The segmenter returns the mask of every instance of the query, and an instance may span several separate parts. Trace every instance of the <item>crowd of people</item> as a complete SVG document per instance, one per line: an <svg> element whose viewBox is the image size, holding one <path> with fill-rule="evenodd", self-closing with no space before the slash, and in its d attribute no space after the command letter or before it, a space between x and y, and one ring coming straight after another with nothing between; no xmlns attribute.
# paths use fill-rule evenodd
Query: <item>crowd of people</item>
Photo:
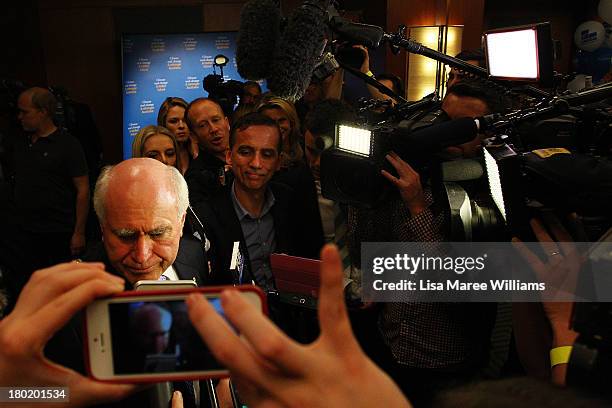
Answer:
<svg viewBox="0 0 612 408"><path fill-rule="evenodd" d="M141 406L141 387L98 383L85 377L80 324L73 316L97 297L111 295L132 287L138 280L194 280L199 286L254 284L271 294L276 290L269 256L275 252L322 260L318 326L305 323L317 318L278 303L271 304L269 321L230 289L222 293L223 310L243 339L199 296L190 296L187 303L190 319L216 358L230 369L232 386L247 406L377 406L400 407L433 404L449 406L465 400L469 384L482 378L490 357L490 337L499 312L495 304L396 303L354 305L360 296L361 243L399 241L436 242L445 241L445 218L426 180L394 151L385 157L396 173L382 170L382 177L398 191L377 209L362 208L335 202L322 195L320 177L321 142L332 135L335 123L356 123L356 110L341 98L342 69L323 82L311 84L304 99L295 104L267 93L256 83L247 82L236 112L225 112L215 100L204 97L189 101L169 96L160 107L156 123L143 127L133 140L132 158L102 169L90 199L101 229L99 239L86 242L84 229L90 205L89 171L79 142L53 123L56 99L44 88L30 88L18 97L19 119L26 134L14 146L14 218L3 237L11 236L0 259L9 301L0 324L0 386L68 386L75 406L114 401L115 406ZM477 117L505 109L504 96L455 72L440 108L448 118ZM545 304L543 309L551 324L555 339L541 349L572 345L577 335L569 327L571 308L560 304ZM544 264L521 245L518 252L538 271L553 267L575 255L568 242ZM439 153L447 159L478 156L481 134L472 141ZM536 219L532 225L540 241L569 241L569 235L559 223L552 222L552 237ZM238 277L229 271L235 241L245 249L245 268ZM564 384L566 360L542 370L556 384ZM172 403L199 407L196 394L181 392ZM378 75L386 85L402 96L403 86L393 75ZM511 392L515 383L497 384L494 392L502 398L519 398ZM217 383L221 404L230 403L227 380ZM529 394L548 395L546 384ZM374 98L393 99L372 88ZM530 374L528 369L513 370L511 374ZM362 71L373 77L369 65L364 63ZM303 318L307 333L299 329Z"/></svg>

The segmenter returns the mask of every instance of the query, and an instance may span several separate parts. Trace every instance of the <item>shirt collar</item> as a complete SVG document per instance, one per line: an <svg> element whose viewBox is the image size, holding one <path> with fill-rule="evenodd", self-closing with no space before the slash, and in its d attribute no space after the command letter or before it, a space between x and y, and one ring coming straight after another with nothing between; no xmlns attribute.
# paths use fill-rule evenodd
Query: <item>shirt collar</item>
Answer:
<svg viewBox="0 0 612 408"><path fill-rule="evenodd" d="M162 274L162 275L166 277L167 280L174 281L179 280L179 278L171 264Z"/></svg>
<svg viewBox="0 0 612 408"><path fill-rule="evenodd" d="M267 187L265 195L265 201L261 213L260 217L255 217L250 214L241 204L238 199L235 193L235 182L233 182L231 188L231 196L235 211L240 221L248 215L251 219L263 218L270 210L275 202L275 198L273 193L269 187Z"/></svg>

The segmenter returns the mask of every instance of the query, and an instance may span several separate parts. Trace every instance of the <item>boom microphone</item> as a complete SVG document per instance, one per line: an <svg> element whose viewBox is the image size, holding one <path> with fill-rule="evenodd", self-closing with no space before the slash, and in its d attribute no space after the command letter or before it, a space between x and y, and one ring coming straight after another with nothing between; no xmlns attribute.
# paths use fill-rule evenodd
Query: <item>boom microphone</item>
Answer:
<svg viewBox="0 0 612 408"><path fill-rule="evenodd" d="M282 17L279 8L274 0L251 0L242 7L240 18L240 26L237 39L236 60L238 73L244 78L252 80L258 80L266 77L269 73L280 31L280 25Z"/></svg>
<svg viewBox="0 0 612 408"><path fill-rule="evenodd" d="M290 18L278 46L267 82L270 90L279 97L287 99L293 102L301 98L310 82L316 63L322 52L325 44L325 38L327 1L315 0L305 3L296 10Z"/></svg>

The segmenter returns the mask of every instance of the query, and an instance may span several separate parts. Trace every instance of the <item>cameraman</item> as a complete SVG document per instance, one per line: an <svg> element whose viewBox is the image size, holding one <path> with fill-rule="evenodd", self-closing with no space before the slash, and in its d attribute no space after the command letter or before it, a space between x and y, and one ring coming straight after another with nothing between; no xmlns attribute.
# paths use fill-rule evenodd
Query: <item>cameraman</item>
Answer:
<svg viewBox="0 0 612 408"><path fill-rule="evenodd" d="M435 390L459 380L467 380L476 375L486 359L486 350L493 316L475 322L472 316L476 313L483 316L483 305L432 303L384 303L380 308L378 319L379 345L372 345L371 355L377 364L384 368L413 401L426 403ZM349 207L348 222L348 241L353 267L359 268L361 242L440 242L445 240L444 214L433 198L430 188L417 172L396 153L391 153L386 157L397 173L397 177L383 170L382 175L397 187L399 195L389 200L376 209L365 209ZM475 117L500 109L499 98L476 83L465 83L452 90L442 104L442 108L450 118ZM476 155L480 146L480 137L476 136L473 141L460 146L455 146L442 153L456 158Z"/></svg>

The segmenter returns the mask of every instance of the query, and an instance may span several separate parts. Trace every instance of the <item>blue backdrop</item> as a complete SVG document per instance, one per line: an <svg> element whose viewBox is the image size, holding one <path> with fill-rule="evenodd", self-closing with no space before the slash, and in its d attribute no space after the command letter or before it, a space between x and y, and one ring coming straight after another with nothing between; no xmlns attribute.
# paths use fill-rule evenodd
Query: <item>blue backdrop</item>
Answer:
<svg viewBox="0 0 612 408"><path fill-rule="evenodd" d="M207 75L213 73L212 66L214 57L221 53L231 60L224 68L224 79L244 80L238 75L235 60L236 40L237 32L218 32L214 33L147 35L124 35L122 39L123 122L123 158L131 158L131 146L134 137L142 127L156 123L159 107L168 96L181 97L188 102L198 97L207 96L207 92L203 90L202 79Z"/></svg>

